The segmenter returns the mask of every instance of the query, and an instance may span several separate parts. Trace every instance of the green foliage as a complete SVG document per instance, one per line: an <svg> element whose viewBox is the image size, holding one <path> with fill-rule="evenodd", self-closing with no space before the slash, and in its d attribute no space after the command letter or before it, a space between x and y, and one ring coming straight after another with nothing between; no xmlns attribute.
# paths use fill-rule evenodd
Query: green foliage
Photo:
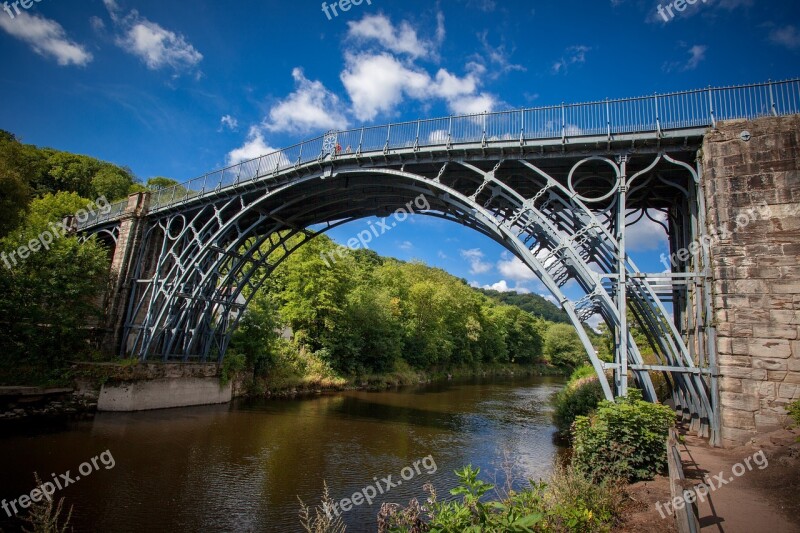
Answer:
<svg viewBox="0 0 800 533"><path fill-rule="evenodd" d="M72 505L61 523L64 503L65 499L61 497L56 503L52 498L48 497L39 502L32 501L27 514L22 520L29 525L31 529L21 528L24 533L64 533L73 529L69 527L73 510ZM40 487L42 483L38 473L34 473L35 482L35 486Z"/></svg>
<svg viewBox="0 0 800 533"><path fill-rule="evenodd" d="M600 383L592 366L585 366L575 371L568 385L554 396L553 402L554 406L553 420L561 435L567 437L571 436L570 430L577 417L588 415L597 408L598 404L605 399Z"/></svg>
<svg viewBox="0 0 800 533"><path fill-rule="evenodd" d="M9 255L23 246L29 246L47 231L54 237L48 246L32 253L23 260L17 255L15 264L9 259L12 268L0 264L0 321L5 333L0 338L0 355L2 366L27 365L57 367L67 359L88 351L91 331L87 326L98 323L100 314L99 299L106 287L109 264L107 251L95 238L81 244L76 237L56 237L52 223L86 206L89 202L73 193L58 193L33 201L23 224L0 240L0 250Z"/></svg>
<svg viewBox="0 0 800 533"><path fill-rule="evenodd" d="M179 182L173 179L168 178L164 177L154 177L147 180L146 185L147 189L153 191L157 191L162 189L166 189L174 186L179 185Z"/></svg>
<svg viewBox="0 0 800 533"><path fill-rule="evenodd" d="M6 132L0 132L0 179L0 187L3 191L2 198L11 198L6 195L6 190L16 198L17 209L23 211L31 199L61 192L75 193L83 198L94 199L104 196L110 201L124 197L135 182L135 178L130 170L87 156L21 144L13 135ZM3 209L3 213L9 212L14 216L14 211ZM13 228L16 224L6 222ZM4 234L0 227L0 237Z"/></svg>
<svg viewBox="0 0 800 533"><path fill-rule="evenodd" d="M639 390L631 390L626 398L619 398L616 402L602 401L591 417L578 416L574 425L574 446L573 465L593 479L620 478L629 481L646 480L663 471L666 465L666 440L669 428L674 425L675 415L669 407L644 401Z"/></svg>
<svg viewBox="0 0 800 533"><path fill-rule="evenodd" d="M788 412L791 417L794 421L796 425L800 425L800 400L797 400L788 406Z"/></svg>
<svg viewBox="0 0 800 533"><path fill-rule="evenodd" d="M229 354L224 358L220 372L220 385L223 387L229 383L233 376L240 372L244 371L247 367L247 361L245 356L241 354L234 354Z"/></svg>
<svg viewBox="0 0 800 533"><path fill-rule="evenodd" d="M465 365L517 363L534 365L542 362L543 333L547 326L545 322L515 307L498 304L442 270L431 268L419 263L408 263L382 258L370 250L351 251L340 248L324 235L307 243L286 259L270 276L270 281L256 296L232 345L236 353L251 353L267 340L251 331L272 331L284 324L290 327L294 335L292 346L296 353L315 354L316 358L323 360L339 375L360 376L391 372L399 365L410 364L413 368L435 370ZM261 298L274 302L275 317L260 316L256 304ZM285 370L292 366L285 357L281 364ZM279 262L281 250L276 257L270 257L270 262ZM249 363L256 359L248 356Z"/></svg>
<svg viewBox="0 0 800 533"><path fill-rule="evenodd" d="M548 483L531 483L529 487L518 492L511 490L506 497L499 500L489 500L488 495L495 487L478 479L480 470L468 466L456 472L460 482L458 487L450 491L452 496L460 496L460 500L438 501L435 489L430 484L424 487L431 494L423 506L413 499L406 508L391 504L383 504L378 517L378 533L401 532L434 532L439 533L472 532L504 533L509 532L591 532L610 531L622 511L623 493L619 485L609 481L595 482L573 468L557 469Z"/></svg>
<svg viewBox="0 0 800 533"><path fill-rule="evenodd" d="M544 335L544 355L553 365L569 369L576 368L583 365L587 360L586 352L573 326L565 324L552 324Z"/></svg>
<svg viewBox="0 0 800 533"><path fill-rule="evenodd" d="M593 366L589 365L585 365L578 368L573 371L569 378L569 383L573 383L584 378L591 377L596 377L597 375L596 371Z"/></svg>
<svg viewBox="0 0 800 533"><path fill-rule="evenodd" d="M508 292L503 292L487 289L477 289L481 292L493 300L506 305L516 307L534 316L550 322L561 323L570 323L568 315L561 309L541 296L534 294L520 294L512 291Z"/></svg>

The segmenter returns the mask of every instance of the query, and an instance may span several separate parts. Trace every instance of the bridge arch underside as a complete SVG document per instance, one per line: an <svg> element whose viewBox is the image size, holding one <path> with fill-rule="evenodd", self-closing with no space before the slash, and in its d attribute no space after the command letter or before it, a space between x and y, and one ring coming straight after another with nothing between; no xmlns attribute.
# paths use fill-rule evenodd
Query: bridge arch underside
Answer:
<svg viewBox="0 0 800 533"><path fill-rule="evenodd" d="M672 316L663 305L663 295L640 272L624 251L625 227L644 217L663 211L673 248L693 237L680 220L692 219L692 195L697 179L692 148L669 153L656 151L610 158L601 154L537 159L491 157L397 162L358 159L258 180L228 196L149 215L129 301L121 351L124 355L169 360L222 360L232 334L253 294L287 256L317 235L339 225L366 217L386 217L411 205L417 213L444 218L471 228L501 244L530 268L559 301L576 328L608 398L625 391L629 374L650 401L657 395L641 351L653 352L657 370L665 376L674 401L700 434L708 435L713 413L707 379L698 371L699 357L691 348L699 342L680 328L681 311ZM611 364L599 361L581 323L598 314L615 335L617 359ZM639 346L627 326L627 313L631 313L650 346ZM571 301L562 290L569 283L584 295ZM673 303L687 292L667 288Z"/></svg>

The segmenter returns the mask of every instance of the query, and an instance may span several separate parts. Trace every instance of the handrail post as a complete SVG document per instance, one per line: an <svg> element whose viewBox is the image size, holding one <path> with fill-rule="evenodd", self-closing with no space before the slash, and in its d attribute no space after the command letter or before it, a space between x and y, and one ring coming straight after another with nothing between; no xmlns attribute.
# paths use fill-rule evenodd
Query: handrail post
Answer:
<svg viewBox="0 0 800 533"><path fill-rule="evenodd" d="M776 104L774 99L773 88L773 84L772 79L768 80L769 91L770 103L771 112L773 116L778 116L778 113L776 108Z"/></svg>
<svg viewBox="0 0 800 533"><path fill-rule="evenodd" d="M387 134L386 143L384 149L384 154L387 154L389 150L390 142L391 129L391 125L390 123L387 127Z"/></svg>
<svg viewBox="0 0 800 533"><path fill-rule="evenodd" d="M657 137L660 138L663 136L660 123L659 105L658 93L654 93L654 101L655 121Z"/></svg>
<svg viewBox="0 0 800 533"><path fill-rule="evenodd" d="M296 167L300 165L302 161L302 157L304 142L301 142L300 144L299 153L297 161L295 165Z"/></svg>
<svg viewBox="0 0 800 533"><path fill-rule="evenodd" d="M418 118L417 124L416 137L414 148L414 151L418 151L420 147L419 142L420 130L421 122Z"/></svg>
<svg viewBox="0 0 800 533"><path fill-rule="evenodd" d="M453 119L452 114L449 118L448 127L448 134L447 147L449 150L452 146L452 121Z"/></svg>
<svg viewBox="0 0 800 533"><path fill-rule="evenodd" d="M713 89L710 85L708 91L710 107L710 111L711 125L714 130L718 129L717 128L714 108L713 95Z"/></svg>
<svg viewBox="0 0 800 533"><path fill-rule="evenodd" d="M566 127L565 108L565 104L562 100L561 108L562 128L562 144L566 144Z"/></svg>
<svg viewBox="0 0 800 533"><path fill-rule="evenodd" d="M357 152L357 155L361 155L362 151L364 132L364 126L362 126L360 136L359 144Z"/></svg>
<svg viewBox="0 0 800 533"><path fill-rule="evenodd" d="M611 136L610 115L610 103L608 98L606 98L605 105L606 110L607 132L607 140L611 142Z"/></svg>
<svg viewBox="0 0 800 533"><path fill-rule="evenodd" d="M487 143L487 111L484 111L483 116L483 122L482 145L485 147Z"/></svg>
<svg viewBox="0 0 800 533"><path fill-rule="evenodd" d="M520 141L520 146L524 146L525 142L525 136L524 138L525 129L525 110L524 108L520 110L521 116L521 120Z"/></svg>

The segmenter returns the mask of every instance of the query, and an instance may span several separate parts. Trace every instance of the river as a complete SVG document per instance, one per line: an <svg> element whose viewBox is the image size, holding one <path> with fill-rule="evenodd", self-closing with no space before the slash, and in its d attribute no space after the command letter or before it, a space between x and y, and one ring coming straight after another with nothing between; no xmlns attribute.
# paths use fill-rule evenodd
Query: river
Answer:
<svg viewBox="0 0 800 533"><path fill-rule="evenodd" d="M35 488L33 472L38 471L43 483L68 472L74 482L56 493L75 508L71 524L77 531L129 532L152 531L229 531L300 532L298 496L308 503L318 502L325 480L336 502L357 493L385 492L370 505L366 502L341 514L349 532L376 531L376 516L382 501L406 504L412 496L424 500L423 484L432 482L441 497L457 484L453 470L469 463L481 467L484 480L490 481L507 455L514 459L518 480L545 478L551 471L560 451L553 439L555 428L551 425L549 398L564 385L562 380L545 376L513 379L484 379L443 383L383 392L350 392L289 400L238 401L231 405L202 407L124 414L99 413L92 420L0 425L0 499L13 500ZM19 525L0 509L0 529L7 532L18 530ZM80 479L79 464L87 475Z"/></svg>

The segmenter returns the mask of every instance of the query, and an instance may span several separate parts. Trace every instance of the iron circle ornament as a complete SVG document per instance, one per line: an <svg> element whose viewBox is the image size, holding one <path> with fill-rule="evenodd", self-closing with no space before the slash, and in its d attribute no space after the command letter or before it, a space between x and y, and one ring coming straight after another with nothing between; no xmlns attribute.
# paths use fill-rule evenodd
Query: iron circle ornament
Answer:
<svg viewBox="0 0 800 533"><path fill-rule="evenodd" d="M179 238L187 226L187 220L185 215L181 214L177 214L168 221L165 228L165 232L168 239L175 241Z"/></svg>
<svg viewBox="0 0 800 533"><path fill-rule="evenodd" d="M584 202L589 203L600 202L606 200L612 196L617 192L619 180L620 180L621 174L619 167L611 160L600 156L593 156L580 161L573 166L568 177L568 184L569 190L575 197ZM575 172L583 165L592 161L601 161L606 163L614 169L616 183L608 193L600 197L594 198L585 197L576 192L573 185L573 180Z"/></svg>

